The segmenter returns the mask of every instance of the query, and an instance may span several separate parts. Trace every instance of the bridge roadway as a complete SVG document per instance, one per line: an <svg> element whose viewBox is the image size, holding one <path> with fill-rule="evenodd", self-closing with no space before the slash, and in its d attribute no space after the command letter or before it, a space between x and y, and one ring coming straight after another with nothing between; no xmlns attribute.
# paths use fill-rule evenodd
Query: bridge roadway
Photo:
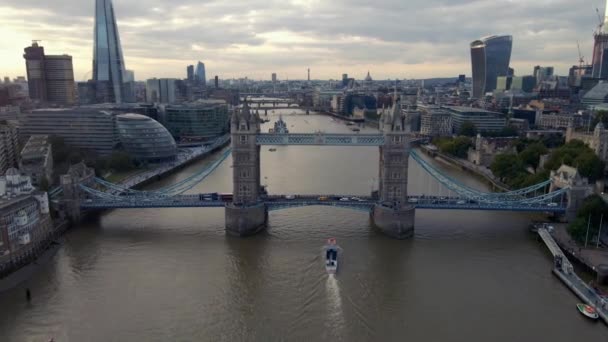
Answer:
<svg viewBox="0 0 608 342"><path fill-rule="evenodd" d="M256 135L256 144L261 145L300 145L309 146L313 145L342 146L383 146L385 141L384 135L380 134L338 134L318 132L316 133L304 134L294 133L287 134L271 133L261 133Z"/></svg>
<svg viewBox="0 0 608 342"><path fill-rule="evenodd" d="M212 199L210 194L195 194L193 195L181 195L177 196L152 198L133 196L124 196L124 200L109 199L89 199L82 202L81 209L99 209L160 208L191 208L224 207L232 200ZM469 210L504 211L540 212L562 213L566 210L565 206L554 203L485 203L458 197L428 196L408 196L408 203L419 209ZM347 208L362 211L370 211L378 202L368 196L338 195L296 195L292 200L285 195L270 195L262 197L262 201L267 207L269 211L308 206L330 206Z"/></svg>

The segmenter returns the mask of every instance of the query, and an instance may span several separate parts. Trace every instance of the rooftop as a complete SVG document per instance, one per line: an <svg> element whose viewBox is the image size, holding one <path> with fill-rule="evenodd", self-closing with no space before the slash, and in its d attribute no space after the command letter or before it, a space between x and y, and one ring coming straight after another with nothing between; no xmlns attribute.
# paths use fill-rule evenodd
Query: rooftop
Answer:
<svg viewBox="0 0 608 342"><path fill-rule="evenodd" d="M26 144L21 152L21 157L25 159L43 157L48 153L50 144L48 135L32 135Z"/></svg>

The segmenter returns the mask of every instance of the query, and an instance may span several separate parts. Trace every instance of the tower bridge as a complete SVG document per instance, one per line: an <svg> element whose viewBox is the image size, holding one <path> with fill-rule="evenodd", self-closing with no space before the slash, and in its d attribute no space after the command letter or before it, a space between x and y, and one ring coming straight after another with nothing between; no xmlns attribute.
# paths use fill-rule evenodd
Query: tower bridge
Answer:
<svg viewBox="0 0 608 342"><path fill-rule="evenodd" d="M368 213L373 225L389 236L402 239L413 235L416 209L451 210L480 210L545 212L570 215L576 211L575 205L580 204L585 193L578 175L568 176L569 170L562 170L552 175L552 179L523 189L499 193L489 193L471 188L444 174L415 151L411 151L411 140L408 134L405 119L401 116L397 102L391 112L384 115L380 121L380 134L331 134L320 132L305 134L261 134L259 115L252 112L247 104L241 109L233 113L231 125L232 147L219 155L219 159L190 177L168 187L152 191L139 191L108 182L100 178L91 179L90 173L83 172L82 183L74 177L65 183L65 194L74 195L66 199L72 208L95 210L119 208L170 208L174 207L225 208L226 232L241 236L256 234L266 226L269 211L308 206L327 206L345 208ZM374 146L379 148L379 191L373 196L356 196L348 194L283 195L262 193L260 166L261 145L341 146ZM232 157L233 191L229 194L183 194L203 180L229 157ZM418 164L423 171L429 185L428 193L421 195L407 194L409 160ZM431 181L438 186L437 191L430 191Z"/></svg>

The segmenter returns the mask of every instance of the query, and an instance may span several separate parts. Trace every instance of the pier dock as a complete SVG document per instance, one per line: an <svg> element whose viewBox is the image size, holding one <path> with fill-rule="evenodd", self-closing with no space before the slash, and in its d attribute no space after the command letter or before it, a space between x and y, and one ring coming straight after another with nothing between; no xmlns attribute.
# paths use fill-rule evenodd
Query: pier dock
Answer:
<svg viewBox="0 0 608 342"><path fill-rule="evenodd" d="M608 325L608 298L603 298L592 288L587 285L574 271L573 265L569 262L566 256L550 234L548 230L544 228L539 228L538 233L541 238L554 257L554 264L553 273L573 292L583 301L587 304L594 307L603 321Z"/></svg>

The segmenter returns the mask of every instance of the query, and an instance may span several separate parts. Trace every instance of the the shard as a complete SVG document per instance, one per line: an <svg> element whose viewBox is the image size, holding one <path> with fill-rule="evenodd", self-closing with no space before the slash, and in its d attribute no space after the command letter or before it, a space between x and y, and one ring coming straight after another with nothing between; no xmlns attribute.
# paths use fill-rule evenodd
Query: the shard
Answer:
<svg viewBox="0 0 608 342"><path fill-rule="evenodd" d="M95 7L94 51L93 58L93 80L95 84L96 101L103 102L120 103L124 101L123 90L123 82L125 75L125 65L115 16L113 6L111 0L95 0Z"/></svg>

